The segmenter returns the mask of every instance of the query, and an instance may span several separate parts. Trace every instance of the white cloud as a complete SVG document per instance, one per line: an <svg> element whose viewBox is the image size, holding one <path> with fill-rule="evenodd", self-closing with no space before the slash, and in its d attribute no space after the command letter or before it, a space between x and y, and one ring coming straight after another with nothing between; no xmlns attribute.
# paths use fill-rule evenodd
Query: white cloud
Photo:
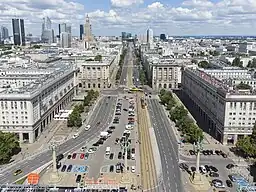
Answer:
<svg viewBox="0 0 256 192"><path fill-rule="evenodd" d="M145 1L141 0L111 0L111 4L116 7L126 7L136 4L141 4Z"/></svg>
<svg viewBox="0 0 256 192"><path fill-rule="evenodd" d="M111 0L112 7L108 10L94 10L88 13L92 23L92 28L95 34L103 35L108 30L115 34L119 34L120 30L142 33L148 27L152 27L157 33L164 32L161 30L169 31L169 34L216 34L227 33L244 34L248 33L252 34L256 29L256 25L254 21L256 20L256 0L220 0L216 3L211 0L185 0L177 6L169 6L160 2L159 0L149 4L143 4L144 0ZM36 34L41 34L41 28L42 18L46 16L50 17L57 30L57 23L65 22L71 24L75 34L79 33L78 26L84 22L85 15L84 6L74 0L0 0L0 25L7 25L11 30L11 18L16 17L24 18L27 31Z"/></svg>
<svg viewBox="0 0 256 192"><path fill-rule="evenodd" d="M155 2L149 5L148 6L149 9L154 9L152 10L160 9L164 7L164 5L159 2Z"/></svg>
<svg viewBox="0 0 256 192"><path fill-rule="evenodd" d="M183 2L182 5L190 7L198 7L196 8L205 7L213 7L214 5L211 1L205 0L187 0Z"/></svg>

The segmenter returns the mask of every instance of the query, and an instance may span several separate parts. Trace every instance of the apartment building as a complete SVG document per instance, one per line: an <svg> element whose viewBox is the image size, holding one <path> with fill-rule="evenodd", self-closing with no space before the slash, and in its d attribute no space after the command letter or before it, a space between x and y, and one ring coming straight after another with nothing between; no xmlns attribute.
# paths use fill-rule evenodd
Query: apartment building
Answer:
<svg viewBox="0 0 256 192"><path fill-rule="evenodd" d="M252 133L252 129L256 119L256 93L254 89L248 90L239 90L236 86L236 82L231 79L241 75L243 78L254 82L254 80L248 71L235 69L224 69L219 71L207 69L207 70L187 68L182 72L182 88L184 96L190 101L191 107L205 124L205 131L208 132L215 137L221 142L226 145L229 144L235 144L239 138L241 138Z"/></svg>
<svg viewBox="0 0 256 192"><path fill-rule="evenodd" d="M161 59L156 63L152 63L152 88L155 90L161 90L162 88L169 89L178 89L179 86L181 82L181 72L182 66L186 65L185 64L185 62L190 62L186 60L170 59Z"/></svg>
<svg viewBox="0 0 256 192"><path fill-rule="evenodd" d="M79 70L76 80L78 84L78 88L87 90L90 89L101 89L110 88L111 86L111 75L115 66L117 66L115 60L116 62L116 56L110 56L108 57L103 57L103 60L99 62L100 61L89 61L77 60L77 66Z"/></svg>
<svg viewBox="0 0 256 192"><path fill-rule="evenodd" d="M73 68L73 63L65 62L61 60L44 63L37 63L30 61L22 67L10 62L4 63L2 60L1 66L6 66L1 68L0 69L0 104L1 108L0 115L0 131L7 132L11 132L16 134L20 142L26 142L33 143L38 138L45 128L53 119L55 114L56 114L62 109L72 100L74 93L74 75L75 71Z"/></svg>

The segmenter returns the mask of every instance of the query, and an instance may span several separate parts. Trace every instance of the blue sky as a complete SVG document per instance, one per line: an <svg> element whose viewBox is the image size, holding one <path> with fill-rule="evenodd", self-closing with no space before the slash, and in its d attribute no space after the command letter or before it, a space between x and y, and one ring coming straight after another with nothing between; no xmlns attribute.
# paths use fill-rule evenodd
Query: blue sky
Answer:
<svg viewBox="0 0 256 192"><path fill-rule="evenodd" d="M148 27L153 28L155 36L164 33L170 35L254 35L256 28L256 0L157 0L159 1L151 0L43 0L16 0L6 1L0 0L0 25L6 26L11 30L11 18L16 17L25 19L25 27L26 33L30 33L37 35L41 35L41 28L42 18L48 16L52 21L52 28L57 29L58 23L64 23L72 25L72 35L78 35L79 31L79 24L84 23L85 14L89 14L91 21L93 33L96 35L120 35L122 31L132 32L138 34L144 34Z"/></svg>

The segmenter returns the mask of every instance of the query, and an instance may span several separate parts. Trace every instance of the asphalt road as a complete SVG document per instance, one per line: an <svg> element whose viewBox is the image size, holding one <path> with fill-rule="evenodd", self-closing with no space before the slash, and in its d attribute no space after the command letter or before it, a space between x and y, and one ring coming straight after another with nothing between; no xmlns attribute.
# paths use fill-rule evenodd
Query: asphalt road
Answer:
<svg viewBox="0 0 256 192"><path fill-rule="evenodd" d="M161 158L162 169L163 175L163 180L162 184L164 188L164 191L173 192L184 192L181 176L180 170L178 166L179 160L177 143L175 137L172 132L168 130L170 126L170 125L162 108L157 99L149 99L147 100L149 111L150 117L152 121L153 127L155 132L158 145Z"/></svg>
<svg viewBox="0 0 256 192"><path fill-rule="evenodd" d="M127 52L125 57L124 59L123 68L122 66L122 71L120 79L120 85L125 86L127 86L128 81L127 77L128 71L129 63L132 59L132 51L133 49L131 44L128 44Z"/></svg>
<svg viewBox="0 0 256 192"><path fill-rule="evenodd" d="M96 136L101 130L105 129L107 123L112 120L112 110L116 103L116 97L112 97L108 98L104 96L99 102L96 108L93 113L89 123L91 125L91 129L87 131L82 131L79 136L79 137L75 139L71 139L57 147L57 154L63 153L67 153L75 150L81 147L89 140ZM18 163L14 166L4 170L4 171L0 172L0 184L11 183L15 181L19 178L29 173L45 164L51 160L52 155L50 150L42 153L36 156L29 160L22 161ZM13 176L13 172L18 169L22 169L23 173L17 176ZM100 121L100 125L96 124Z"/></svg>

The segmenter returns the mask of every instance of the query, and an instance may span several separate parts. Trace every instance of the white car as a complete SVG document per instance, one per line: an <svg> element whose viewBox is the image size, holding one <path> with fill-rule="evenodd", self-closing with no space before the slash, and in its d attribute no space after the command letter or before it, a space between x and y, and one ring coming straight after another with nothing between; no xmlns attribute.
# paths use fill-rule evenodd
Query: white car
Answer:
<svg viewBox="0 0 256 192"><path fill-rule="evenodd" d="M203 174L207 173L207 171L205 167L206 166L201 165L199 168L200 170Z"/></svg>
<svg viewBox="0 0 256 192"><path fill-rule="evenodd" d="M76 133L73 135L73 139L77 138L79 135L80 134Z"/></svg>
<svg viewBox="0 0 256 192"><path fill-rule="evenodd" d="M90 154L94 153L96 151L91 148L90 149L89 148L87 152Z"/></svg>
<svg viewBox="0 0 256 192"><path fill-rule="evenodd" d="M88 148L85 146L83 146L83 148L82 146L80 150L83 152Z"/></svg>
<svg viewBox="0 0 256 192"><path fill-rule="evenodd" d="M131 166L131 172L134 173L135 173L136 169L135 170L135 166Z"/></svg>
<svg viewBox="0 0 256 192"><path fill-rule="evenodd" d="M86 125L85 130L88 130L92 127L90 125Z"/></svg>
<svg viewBox="0 0 256 192"><path fill-rule="evenodd" d="M135 160L135 154L131 154L131 159L134 160Z"/></svg>

